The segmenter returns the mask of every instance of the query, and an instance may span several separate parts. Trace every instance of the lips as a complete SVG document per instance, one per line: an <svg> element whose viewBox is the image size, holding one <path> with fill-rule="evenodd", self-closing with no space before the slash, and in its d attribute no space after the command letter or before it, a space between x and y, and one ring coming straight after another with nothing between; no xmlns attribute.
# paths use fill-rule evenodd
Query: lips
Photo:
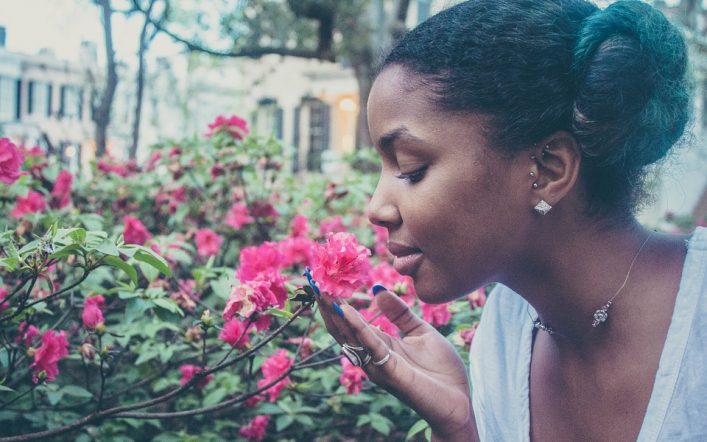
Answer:
<svg viewBox="0 0 707 442"><path fill-rule="evenodd" d="M404 275L412 275L417 269L423 259L423 255L420 249L412 247L402 244L389 241L388 246L389 251L395 256L393 265L397 272Z"/></svg>

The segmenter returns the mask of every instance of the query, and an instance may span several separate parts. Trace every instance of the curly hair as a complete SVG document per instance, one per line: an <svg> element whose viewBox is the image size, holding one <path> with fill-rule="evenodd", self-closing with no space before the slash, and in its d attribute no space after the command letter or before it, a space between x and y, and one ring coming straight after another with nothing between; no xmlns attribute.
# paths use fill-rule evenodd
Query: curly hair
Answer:
<svg viewBox="0 0 707 442"><path fill-rule="evenodd" d="M689 119L690 84L687 75L687 47L679 31L657 9L639 1L619 1L602 10L585 0L471 0L442 11L406 34L384 60L379 70L398 64L414 75L441 109L453 112L483 113L491 117L490 140L498 148L513 151L524 149L557 130L571 131L581 148L583 160L581 172L589 214L594 215L626 216L632 214L644 193L645 167L664 157L681 136Z"/></svg>

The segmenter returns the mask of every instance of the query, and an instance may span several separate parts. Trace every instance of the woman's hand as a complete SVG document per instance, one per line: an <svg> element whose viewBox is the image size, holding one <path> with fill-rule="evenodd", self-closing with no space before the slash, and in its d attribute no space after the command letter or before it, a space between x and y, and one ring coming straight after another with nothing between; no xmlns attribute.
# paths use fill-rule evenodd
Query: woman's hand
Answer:
<svg viewBox="0 0 707 442"><path fill-rule="evenodd" d="M364 347L373 359L363 369L371 380L407 404L429 423L435 437L445 441L462 440L478 440L469 393L468 377L465 366L454 348L440 333L413 313L403 300L384 289L376 295L376 303L383 314L400 329L403 339L394 338L373 327L351 306L344 304L339 306L344 316L337 314L333 299L325 295L320 296L320 311L328 330L340 345L347 344L357 347ZM390 353L389 360L378 366L373 363L383 360ZM365 358L365 351L360 351L361 360Z"/></svg>

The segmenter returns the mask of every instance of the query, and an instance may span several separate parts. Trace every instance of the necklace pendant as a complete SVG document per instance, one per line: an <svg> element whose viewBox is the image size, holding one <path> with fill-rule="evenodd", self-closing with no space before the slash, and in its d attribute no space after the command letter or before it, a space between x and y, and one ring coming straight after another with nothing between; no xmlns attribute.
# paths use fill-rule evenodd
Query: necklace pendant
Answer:
<svg viewBox="0 0 707 442"><path fill-rule="evenodd" d="M604 305L600 308L596 310L593 316L594 320L591 325L595 328L600 324L604 322L608 319L608 311L611 305L611 300Z"/></svg>

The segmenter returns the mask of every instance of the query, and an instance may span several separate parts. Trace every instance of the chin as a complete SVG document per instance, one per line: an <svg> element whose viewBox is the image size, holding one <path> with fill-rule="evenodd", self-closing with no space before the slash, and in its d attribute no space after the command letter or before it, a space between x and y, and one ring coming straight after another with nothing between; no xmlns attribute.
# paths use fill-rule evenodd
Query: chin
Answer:
<svg viewBox="0 0 707 442"><path fill-rule="evenodd" d="M440 304L450 302L469 293L466 291L445 286L434 282L429 279L419 281L414 277L414 285L417 296L422 302L429 304Z"/></svg>

